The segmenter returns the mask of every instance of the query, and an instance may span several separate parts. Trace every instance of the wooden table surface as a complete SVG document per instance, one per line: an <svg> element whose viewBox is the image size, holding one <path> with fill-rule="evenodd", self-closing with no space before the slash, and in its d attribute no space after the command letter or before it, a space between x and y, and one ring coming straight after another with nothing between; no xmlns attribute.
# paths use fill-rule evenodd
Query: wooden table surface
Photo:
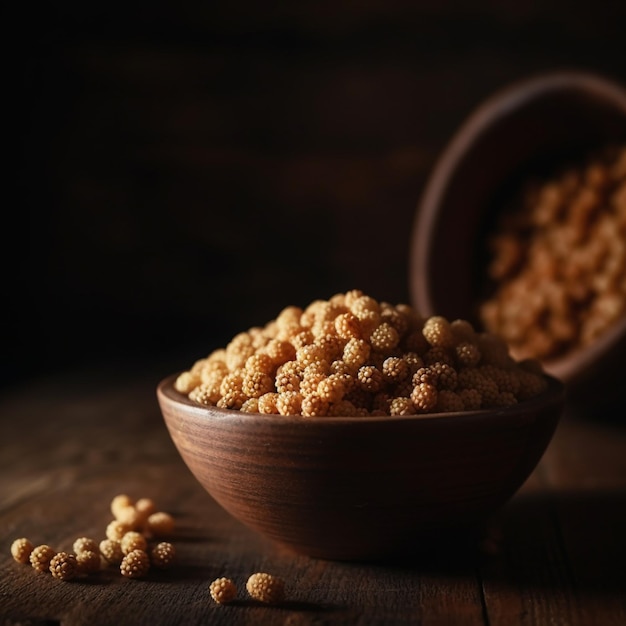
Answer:
<svg viewBox="0 0 626 626"><path fill-rule="evenodd" d="M204 492L179 457L167 433L156 402L155 387L163 371L131 375L104 371L60 375L13 387L0 400L0 625L216 624L436 624L485 625L546 624L615 626L626 624L626 428L599 420L599 416L575 417L567 411L539 467L512 501L495 517L481 550L449 551L444 545L434 558L398 564L361 564L323 561L285 553L236 522ZM12 560L10 542L20 536L61 549L71 549L74 539L84 535L101 539L111 518L109 503L117 493L153 498L161 509L174 514L178 526L172 540L178 553L174 568L137 580L123 578L114 567L89 578L64 583ZM244 592L234 605L218 606L209 599L208 584L217 577L229 576L242 588L249 574L265 570L284 577L289 594L282 606L263 606L246 599Z"/></svg>

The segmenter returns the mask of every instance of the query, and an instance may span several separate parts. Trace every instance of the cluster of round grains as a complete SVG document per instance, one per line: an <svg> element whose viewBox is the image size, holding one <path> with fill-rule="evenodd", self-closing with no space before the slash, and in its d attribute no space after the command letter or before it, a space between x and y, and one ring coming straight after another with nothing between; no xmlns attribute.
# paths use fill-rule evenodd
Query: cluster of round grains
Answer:
<svg viewBox="0 0 626 626"><path fill-rule="evenodd" d="M77 555L84 552L95 552L97 553L99 549L98 544L94 539L87 537L79 537L74 541L73 546L73 552Z"/></svg>
<svg viewBox="0 0 626 626"><path fill-rule="evenodd" d="M76 553L76 558L80 572L84 574L92 574L98 572L101 568L101 556L99 551L86 550Z"/></svg>
<svg viewBox="0 0 626 626"><path fill-rule="evenodd" d="M53 577L61 580L68 581L77 577L80 572L78 562L75 554L62 551L59 552L50 560L49 569Z"/></svg>
<svg viewBox="0 0 626 626"><path fill-rule="evenodd" d="M245 586L250 597L265 604L278 604L284 601L285 597L285 585L283 579L275 575L264 572L258 572L249 576ZM221 577L213 581L209 587L209 591L212 598L217 604L226 604L231 602L236 599L237 593L237 587L231 578Z"/></svg>
<svg viewBox="0 0 626 626"><path fill-rule="evenodd" d="M168 569L173 563L175 556L175 547L169 542L160 542L151 549L150 556L150 560L153 565L159 569Z"/></svg>
<svg viewBox="0 0 626 626"><path fill-rule="evenodd" d="M251 597L261 602L269 604L277 604L283 601L285 596L284 582L282 578L276 576L265 572L260 572L251 575L246 582L246 589Z"/></svg>
<svg viewBox="0 0 626 626"><path fill-rule="evenodd" d="M136 531L128 531L122 538L120 542L120 546L124 555L126 555L135 550L140 550L145 551L147 547L147 541L144 535Z"/></svg>
<svg viewBox="0 0 626 626"><path fill-rule="evenodd" d="M42 544L37 546L31 551L29 559L32 566L37 572L41 573L49 571L50 563L52 559L56 554L56 552L53 548L46 544Z"/></svg>
<svg viewBox="0 0 626 626"><path fill-rule="evenodd" d="M510 356L507 344L493 333L478 332L467 320L449 320L441 316L422 317L410 305L381 302L357 290L335 295L327 301L317 300L304 309L289 307L263 327L238 334L225 349L216 350L178 377L175 387L195 402L254 413L311 417L340 416L402 415L473 410L507 406L541 393L547 383L540 366L518 362ZM211 393L204 390L210 379ZM122 502L121 507L124 511L129 504Z"/></svg>
<svg viewBox="0 0 626 626"><path fill-rule="evenodd" d="M26 538L18 538L12 542L11 549L11 553L15 561L19 563L26 564L29 562L30 556L34 548L33 544Z"/></svg>
<svg viewBox="0 0 626 626"><path fill-rule="evenodd" d="M497 333L506 340L516 358L556 358L580 346L589 345L626 312L626 145L619 148L608 148L592 155L581 165L570 168L546 180L530 184L520 192L508 210L503 211L489 239L491 254L486 280L492 292L481 305L481 320L490 332Z"/></svg>
<svg viewBox="0 0 626 626"><path fill-rule="evenodd" d="M169 513L161 511L157 511L148 516L146 523L146 531L152 536L157 538L170 536L173 534L175 527L175 522L173 517Z"/></svg>
<svg viewBox="0 0 626 626"><path fill-rule="evenodd" d="M122 538L126 533L131 531L132 526L128 524L115 519L110 522L107 526L105 532L107 539L114 541L121 541Z"/></svg>
<svg viewBox="0 0 626 626"><path fill-rule="evenodd" d="M150 562L148 554L143 550L135 549L124 556L120 565L120 571L122 575L128 578L141 578L146 576L150 568Z"/></svg>
<svg viewBox="0 0 626 626"><path fill-rule="evenodd" d="M237 588L235 584L231 579L224 577L220 577L212 582L209 587L210 594L214 601L219 604L227 604L231 602L236 598L237 592Z"/></svg>
<svg viewBox="0 0 626 626"><path fill-rule="evenodd" d="M99 548L100 553L107 563L114 565L120 565L124 555L119 541L108 539L100 541Z"/></svg>
<svg viewBox="0 0 626 626"><path fill-rule="evenodd" d="M25 537L14 540L11 546L11 553L15 561L25 564L29 564L38 572L50 572L54 577L65 581L99 572L104 565L113 565L119 568L122 575L131 578L140 578L145 576L152 565L159 569L168 569L174 561L175 555L174 545L160 538L171 536L175 526L174 519L169 513L158 511L153 500L149 498L141 498L135 502L127 495L121 494L113 498L110 507L115 519L108 523L105 530L106 538L99 542L89 537L82 536L75 539L72 546L72 552L56 551L47 544L35 545Z"/></svg>

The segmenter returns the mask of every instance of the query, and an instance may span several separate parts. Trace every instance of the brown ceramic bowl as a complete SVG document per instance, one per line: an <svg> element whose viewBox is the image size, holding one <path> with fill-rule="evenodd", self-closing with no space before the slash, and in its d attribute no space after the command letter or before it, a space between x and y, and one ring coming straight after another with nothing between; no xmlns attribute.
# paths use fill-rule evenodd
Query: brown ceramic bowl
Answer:
<svg viewBox="0 0 626 626"><path fill-rule="evenodd" d="M582 72L561 72L533 78L516 83L495 94L469 116L443 152L435 166L417 209L412 242L410 265L411 294L415 307L424 314L469 319L480 325L476 311L479 299L481 268L484 263L485 225L510 191L529 176L553 165L563 164L593 148L626 140L626 89L602 77ZM581 380L587 387L592 379L596 382L619 363L626 366L626 315L588 348L572 351L561 358L543 362L545 371L576 387Z"/></svg>
<svg viewBox="0 0 626 626"><path fill-rule="evenodd" d="M455 530L481 523L515 493L536 466L550 440L561 413L564 400L563 384L550 377L548 390L539 397L507 409L401 417L332 417L316 418L253 414L196 405L174 389L175 374L159 384L157 394L167 428L185 463L205 489L232 516L269 539L296 552L315 557L337 560L377 560L396 557L428 545L436 538L451 536Z"/></svg>

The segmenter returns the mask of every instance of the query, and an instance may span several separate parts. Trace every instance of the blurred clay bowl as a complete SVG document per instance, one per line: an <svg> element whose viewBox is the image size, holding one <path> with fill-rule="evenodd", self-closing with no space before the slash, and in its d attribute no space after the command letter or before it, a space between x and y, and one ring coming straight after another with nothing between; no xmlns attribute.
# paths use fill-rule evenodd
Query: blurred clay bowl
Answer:
<svg viewBox="0 0 626 626"><path fill-rule="evenodd" d="M480 327L477 313L481 261L484 257L486 221L509 191L524 181L539 168L566 163L575 155L626 139L626 90L612 81L592 74L577 72L562 72L540 76L516 83L492 96L471 115L456 133L436 164L417 209L411 248L410 276L413 305L425 315L435 314L471 320ZM609 374L626 365L626 314L587 348L574 348L561 357L542 361L546 372L559 378L575 390L593 388Z"/></svg>
<svg viewBox="0 0 626 626"><path fill-rule="evenodd" d="M378 560L401 556L452 536L456 530L481 523L511 498L534 469L552 437L564 403L563 383L548 377L548 389L542 395L509 408L468 412L396 417L332 417L304 418L297 416L265 415L201 406L174 390L175 374L159 383L157 396L167 428L184 462L210 495L236 519L272 541L300 554L335 560Z"/></svg>

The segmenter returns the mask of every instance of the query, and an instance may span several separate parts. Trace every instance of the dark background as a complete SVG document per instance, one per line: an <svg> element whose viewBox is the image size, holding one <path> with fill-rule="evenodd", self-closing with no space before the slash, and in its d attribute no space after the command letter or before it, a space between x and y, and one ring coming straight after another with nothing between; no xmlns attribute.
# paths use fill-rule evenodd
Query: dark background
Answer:
<svg viewBox="0 0 626 626"><path fill-rule="evenodd" d="M118 362L132 368L180 367L225 343L235 333L273 318L286 304L302 305L354 287L391 302L409 301L409 249L416 204L435 160L459 125L480 102L507 84L540 72L583 68L626 83L626 3L452 1L372 2L239 2L147 4L60 4L20 6L4 22L10 42L5 98L12 111L3 119L10 136L3 217L3 323L2 386L62 369L80 369Z"/></svg>

